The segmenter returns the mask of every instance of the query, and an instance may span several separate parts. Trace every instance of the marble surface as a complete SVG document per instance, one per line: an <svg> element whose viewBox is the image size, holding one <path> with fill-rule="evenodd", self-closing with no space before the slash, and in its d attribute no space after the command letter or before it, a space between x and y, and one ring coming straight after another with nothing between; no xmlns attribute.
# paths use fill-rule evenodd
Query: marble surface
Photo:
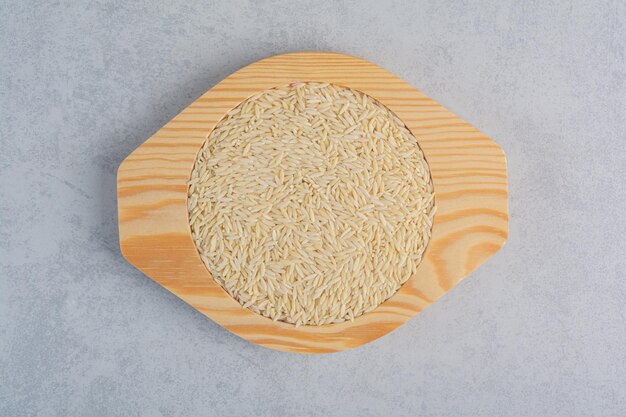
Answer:
<svg viewBox="0 0 626 417"><path fill-rule="evenodd" d="M94 1L0 1L0 416L501 416L626 416L626 192L626 50L626 2L616 1L341 2L267 1ZM286 354L260 348L229 334L125 262L118 249L115 186L116 168L126 155L204 91L241 66L274 54L302 50L323 50L354 54L379 64L436 99L495 139L506 151L509 163L510 238L504 249L421 315L382 339L353 351L321 356Z"/></svg>

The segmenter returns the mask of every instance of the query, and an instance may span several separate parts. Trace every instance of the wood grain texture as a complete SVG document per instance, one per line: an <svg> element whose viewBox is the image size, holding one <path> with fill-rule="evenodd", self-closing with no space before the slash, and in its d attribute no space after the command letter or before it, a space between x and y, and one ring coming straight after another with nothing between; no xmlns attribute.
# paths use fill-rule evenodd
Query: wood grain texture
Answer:
<svg viewBox="0 0 626 417"><path fill-rule="evenodd" d="M507 238L508 224L506 159L502 149L488 137L457 116L389 72L367 61L342 54L310 52L274 56L244 67L209 90L169 122L124 160L118 171L118 199L120 242L122 253L131 264L222 326L245 339L266 347L290 352L321 353L345 350L367 343L393 330L421 311L446 292L502 247ZM350 322L321 326L300 326L272 321L244 308L226 293L210 275L200 259L191 236L186 205L188 181L198 150L216 124L230 110L249 97L264 90L294 81L330 82L361 91L377 99L398 115L417 138L431 169L437 208L431 240L417 271L394 296L373 311Z"/></svg>

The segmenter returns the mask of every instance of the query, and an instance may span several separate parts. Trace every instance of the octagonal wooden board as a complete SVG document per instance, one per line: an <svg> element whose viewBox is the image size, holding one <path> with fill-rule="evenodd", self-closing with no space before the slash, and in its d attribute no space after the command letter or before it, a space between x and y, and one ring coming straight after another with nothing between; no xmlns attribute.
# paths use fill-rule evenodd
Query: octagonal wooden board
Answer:
<svg viewBox="0 0 626 417"><path fill-rule="evenodd" d="M137 268L220 325L244 339L266 347L290 352L321 353L345 350L367 343L393 330L420 312L452 287L503 246L508 232L506 159L502 149L486 135L389 72L367 61L343 54L312 52L280 55L261 60L237 71L209 90L164 126L123 161L117 172L120 244L124 257ZM431 240L417 271L396 294L376 309L350 322L320 326L296 326L282 322L274 322L243 307L223 290L210 275L201 261L191 236L186 205L188 180L200 147L216 124L227 112L252 95L270 88L296 81L330 82L361 91L377 99L398 115L417 138L431 169L437 207Z"/></svg>

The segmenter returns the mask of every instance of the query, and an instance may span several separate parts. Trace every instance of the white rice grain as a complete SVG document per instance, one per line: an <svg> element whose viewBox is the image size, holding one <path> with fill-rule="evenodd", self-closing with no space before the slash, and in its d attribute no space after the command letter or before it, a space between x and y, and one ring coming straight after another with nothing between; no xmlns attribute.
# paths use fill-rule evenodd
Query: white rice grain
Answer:
<svg viewBox="0 0 626 417"><path fill-rule="evenodd" d="M189 183L187 204L192 235L203 262L216 281L243 306L265 317L298 325L321 325L351 320L374 309L397 291L417 269L429 240L435 209L433 188L427 164L415 138L396 115L377 101L355 90L328 84L300 82L257 94L229 112L210 134L198 155Z"/></svg>

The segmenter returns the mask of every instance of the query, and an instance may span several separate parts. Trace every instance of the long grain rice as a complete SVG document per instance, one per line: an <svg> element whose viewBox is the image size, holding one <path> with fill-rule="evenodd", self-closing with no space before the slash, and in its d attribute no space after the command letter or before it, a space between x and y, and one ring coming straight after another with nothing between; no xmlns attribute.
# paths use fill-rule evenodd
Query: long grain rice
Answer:
<svg viewBox="0 0 626 417"><path fill-rule="evenodd" d="M298 325L322 325L350 320L374 309L398 291L417 269L429 240L435 210L433 189L428 166L414 136L392 112L376 100L358 91L333 85L316 83L296 83L258 93L229 112L211 133L198 154L189 184L188 195L189 220L193 237L203 263L217 282L242 305L265 317Z"/></svg>

